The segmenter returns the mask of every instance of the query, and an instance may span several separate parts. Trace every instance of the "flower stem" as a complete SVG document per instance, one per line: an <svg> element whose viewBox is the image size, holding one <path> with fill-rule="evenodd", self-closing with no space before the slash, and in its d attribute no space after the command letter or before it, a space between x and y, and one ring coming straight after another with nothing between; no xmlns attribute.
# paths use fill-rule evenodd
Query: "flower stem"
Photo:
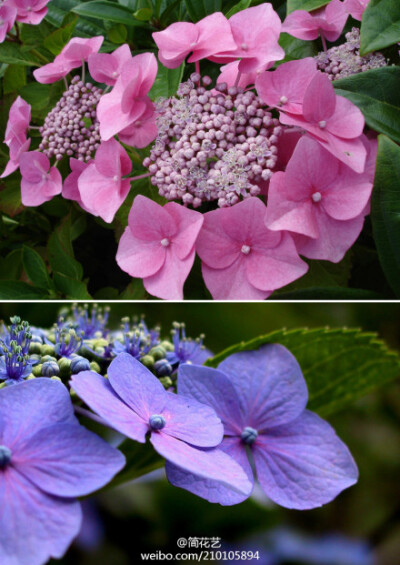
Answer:
<svg viewBox="0 0 400 565"><path fill-rule="evenodd" d="M323 47L324 52L328 51L327 50L327 47L326 40L323 34L321 32L320 35Z"/></svg>
<svg viewBox="0 0 400 565"><path fill-rule="evenodd" d="M129 180L131 182L152 176L152 173L148 173L144 174L129 178L123 180Z"/></svg>

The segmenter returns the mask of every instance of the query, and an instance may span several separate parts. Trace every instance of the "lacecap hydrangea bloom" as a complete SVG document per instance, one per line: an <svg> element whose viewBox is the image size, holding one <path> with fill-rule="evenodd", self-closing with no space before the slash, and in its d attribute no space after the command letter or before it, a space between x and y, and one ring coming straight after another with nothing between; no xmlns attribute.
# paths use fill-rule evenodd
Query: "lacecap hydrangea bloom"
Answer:
<svg viewBox="0 0 400 565"><path fill-rule="evenodd" d="M4 565L41 565L52 557L61 558L80 530L82 517L80 504L76 499L99 489L111 480L125 464L124 456L96 435L82 427L76 419L68 390L59 382L44 378L38 378L0 390L0 489L1 501L0 524L0 562Z"/></svg>
<svg viewBox="0 0 400 565"><path fill-rule="evenodd" d="M36 148L27 136L30 120L30 106L18 97L11 109L5 140L11 155L3 177L20 168L22 203L34 207L58 195L76 202L85 211L111 223L137 179L148 178L158 193L156 203L143 194L135 194L127 225L121 236L116 258L119 267L133 277L142 279L148 294L164 299L183 299L185 284L198 253L205 284L214 299L265 299L274 291L305 275L309 266L299 256L338 262L358 237L369 209L376 155L374 139L364 135L365 121L361 111L350 101L336 94L331 79L382 65L382 59L373 54L362 62L351 38L334 53L325 44L338 39L355 4L334 0L314 12L294 11L282 23L270 2L239 11L229 18L218 11L195 23L177 22L153 34L161 65L174 70L186 61L189 65L175 95L152 100L149 95L157 74L157 59L152 52L133 56L126 44L111 53L101 53L103 37L71 39L54 61L34 71L35 79L46 85L66 78L70 72L81 67L82 73L73 77L59 101L39 127L42 140ZM275 189L282 176L302 176L301 157L308 142L313 141L317 158L309 162L310 179L322 169L337 170L335 181L346 201L354 203L351 211L333 210L334 190L313 190L312 203L318 222L309 215L305 225L276 223L285 202L301 200L295 183L286 184L284 199ZM283 31L304 39L323 39L324 53L316 57L280 63L286 56L278 41ZM131 148L145 149L142 171L132 172ZM220 73L215 82L200 70L203 59L220 66ZM331 245L332 233L337 226L343 227L338 253L320 252ZM63 179L59 173L58 164L65 160L71 172ZM248 222L253 209L258 211L254 227ZM363 207L355 205L361 184Z"/></svg>

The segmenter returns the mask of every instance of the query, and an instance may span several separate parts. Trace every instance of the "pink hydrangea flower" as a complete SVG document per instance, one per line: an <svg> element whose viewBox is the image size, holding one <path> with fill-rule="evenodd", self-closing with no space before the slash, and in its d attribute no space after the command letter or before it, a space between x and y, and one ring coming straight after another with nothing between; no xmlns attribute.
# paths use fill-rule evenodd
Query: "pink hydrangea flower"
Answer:
<svg viewBox="0 0 400 565"><path fill-rule="evenodd" d="M43 66L33 72L35 79L42 84L49 84L57 81L63 78L73 69L81 66L84 61L87 61L90 55L99 51L104 39L101 35L90 39L76 37L72 38L62 50L60 54L56 56L53 62Z"/></svg>
<svg viewBox="0 0 400 565"><path fill-rule="evenodd" d="M203 223L203 215L172 202L167 204L163 207L139 194L135 199L129 214L128 225L120 241L116 258L117 262L121 269L127 272L133 277L143 278L144 286L149 293L163 299L183 300L183 285L192 267L195 256L195 243Z"/></svg>
<svg viewBox="0 0 400 565"><path fill-rule="evenodd" d="M192 53L188 60L189 63L195 62L220 52L227 51L232 51L236 49L236 44L232 34L231 27L228 21L222 13L216 12L204 18L195 24L184 22L177 22L172 24L166 29L160 32L153 33L153 38L159 49L158 58L163 65L168 68L175 68L182 64L188 55Z"/></svg>
<svg viewBox="0 0 400 565"><path fill-rule="evenodd" d="M302 107L302 115L280 112L280 120L282 124L297 126L305 130L336 157L357 172L363 172L366 158L366 149L360 137L363 132L365 121L362 113L351 101L336 95L333 86L325 73L317 72L305 91Z"/></svg>
<svg viewBox="0 0 400 565"><path fill-rule="evenodd" d="M221 67L221 73L218 78L216 82L218 84L226 83L228 87L234 86L235 85L244 89L251 85L254 85L258 76L264 71L266 70L267 66L263 68L262 67L253 72L247 73L239 73L239 69L240 61L239 60L227 64Z"/></svg>
<svg viewBox="0 0 400 565"><path fill-rule="evenodd" d="M30 143L30 139L27 139L27 132L31 119L31 106L20 97L18 96L10 108L9 117L7 124L4 143L9 147L10 160L0 178L8 176L18 168L21 155L29 149Z"/></svg>
<svg viewBox="0 0 400 565"><path fill-rule="evenodd" d="M101 144L96 153L94 161L85 168L78 178L77 182L81 200L86 210L95 216L99 216L106 222L111 223L115 214L125 199L130 189L130 180L121 178L129 174L132 168L132 162L124 148L115 140L115 139L111 139Z"/></svg>
<svg viewBox="0 0 400 565"><path fill-rule="evenodd" d="M4 42L7 34L10 31L14 24L17 16L17 11L14 5L9 2L4 2L0 7L0 43Z"/></svg>
<svg viewBox="0 0 400 565"><path fill-rule="evenodd" d="M147 105L146 109L139 119L138 119L129 126L120 131L118 135L120 141L125 144L132 147L141 148L145 147L155 140L158 134L158 128L156 122L156 116L153 103L149 99L145 100Z"/></svg>
<svg viewBox="0 0 400 565"><path fill-rule="evenodd" d="M123 65L120 75L112 91L107 94L102 96L97 108L97 116L100 123L100 132L102 139L106 141L123 130L130 127L144 116L148 117L149 103L147 96L154 82L158 70L156 58L153 53L144 53L134 57Z"/></svg>
<svg viewBox="0 0 400 565"><path fill-rule="evenodd" d="M121 72L123 65L128 61L132 59L131 51L127 44L124 44L108 55L108 53L92 53L88 59L88 63L90 75L98 82L113 86L116 82Z"/></svg>
<svg viewBox="0 0 400 565"><path fill-rule="evenodd" d="M50 167L50 161L44 154L38 151L22 153L20 160L20 169L22 177L21 184L21 201L24 206L38 206L45 202L50 200L56 195L61 193L62 189L62 180L60 172L54 167Z"/></svg>
<svg viewBox="0 0 400 565"><path fill-rule="evenodd" d="M195 247L203 263L202 268L204 281L214 299L249 300L261 300L267 298L272 291L288 284L305 274L308 267L299 257L291 236L284 232L279 233L270 231L265 224L266 206L257 198L251 197L229 208L221 208L204 215L204 224Z"/></svg>
<svg viewBox="0 0 400 565"><path fill-rule="evenodd" d="M284 50L279 46L278 42L282 24L280 19L270 3L264 3L258 6L248 8L233 15L229 20L233 36L236 43L236 50L226 49L226 48L209 57L212 60L218 62L232 62L239 58L241 59L238 68L241 73L250 73L255 72L260 69L264 70L272 66L275 61L283 59L285 55Z"/></svg>
<svg viewBox="0 0 400 565"><path fill-rule="evenodd" d="M294 238L299 252L309 258L328 260L334 262L339 262L357 238L361 230L373 185L373 173L376 156L376 142L370 142L364 138L369 151L368 165L364 174L357 174L339 161L315 141L305 136L299 141L285 172L276 172L270 182L266 220L266 225L272 230L286 230L306 237Z"/></svg>
<svg viewBox="0 0 400 565"><path fill-rule="evenodd" d="M300 60L290 61L281 65L274 71L264 72L259 75L256 81L256 86L257 92L261 99L270 106L277 107L292 114L301 114L302 110L303 100L308 86L317 73L317 66L314 58L305 58Z"/></svg>
<svg viewBox="0 0 400 565"><path fill-rule="evenodd" d="M71 170L71 172L66 178L63 184L62 191L62 196L66 199L73 200L77 202L82 208L86 210L85 205L83 204L78 186L78 180L80 176L83 172L91 163L81 161L78 159L70 158L69 162Z"/></svg>
<svg viewBox="0 0 400 565"><path fill-rule="evenodd" d="M317 39L320 34L323 39L333 42L337 40L341 34L347 21L348 15L345 4L339 0L332 0L329 4L321 8L310 13L304 10L296 10L287 16L282 26L282 31L287 33L297 38L305 40L312 40Z"/></svg>
<svg viewBox="0 0 400 565"><path fill-rule="evenodd" d="M17 21L23 23L36 25L40 23L44 18L48 12L48 8L46 6L50 0L11 0L11 2L15 7L17 11Z"/></svg>
<svg viewBox="0 0 400 565"><path fill-rule="evenodd" d="M370 0L344 0L345 7L347 12L356 20L361 21L364 12Z"/></svg>

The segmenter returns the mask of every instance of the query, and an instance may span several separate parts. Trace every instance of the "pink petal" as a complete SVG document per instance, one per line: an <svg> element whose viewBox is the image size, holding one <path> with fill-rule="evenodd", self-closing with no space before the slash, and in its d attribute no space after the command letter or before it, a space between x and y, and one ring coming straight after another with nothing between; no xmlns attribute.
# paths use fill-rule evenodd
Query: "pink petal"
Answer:
<svg viewBox="0 0 400 565"><path fill-rule="evenodd" d="M333 219L321 210L320 214L316 215L320 234L318 239L311 239L300 236L295 239L297 249L300 254L311 259L318 259L330 261L336 263L342 260L346 252L354 243L361 232L364 222L364 214L347 221L341 221Z"/></svg>
<svg viewBox="0 0 400 565"><path fill-rule="evenodd" d="M220 269L212 269L202 262L202 272L204 281L213 298L217 300L264 300L272 293L268 291L261 291L257 289L248 281L244 263L246 262L239 256L233 264L226 268Z"/></svg>
<svg viewBox="0 0 400 565"><path fill-rule="evenodd" d="M166 209L150 199L142 195L137 195L134 200L129 215L128 222L133 236L143 241L160 243L164 239L169 239L177 233L177 225L172 215L168 213Z"/></svg>
<svg viewBox="0 0 400 565"><path fill-rule="evenodd" d="M120 240L116 257L116 261L121 269L129 274L133 277L144 278L151 276L158 272L164 264L166 256L166 251L159 241L144 241L133 236L132 232L129 225L125 230Z"/></svg>
<svg viewBox="0 0 400 565"><path fill-rule="evenodd" d="M199 34L196 46L192 48L193 54L189 57L188 62L191 63L202 59L207 58L220 52L229 51L236 51L237 45L233 37L230 23L220 11L207 16L195 24Z"/></svg>
<svg viewBox="0 0 400 565"><path fill-rule="evenodd" d="M172 244L171 248L168 247L164 264L160 270L154 275L143 279L144 286L149 293L159 298L169 300L183 300L183 287L194 263L195 253L194 249L185 259L180 259L175 252Z"/></svg>
<svg viewBox="0 0 400 565"><path fill-rule="evenodd" d="M113 138L108 141L102 142L96 152L95 159L96 170L103 176L112 178L116 176L119 180L121 176L129 174L132 168L132 163L126 151L119 142Z"/></svg>
<svg viewBox="0 0 400 565"><path fill-rule="evenodd" d="M66 76L75 66L72 62L66 60L62 60L59 62L56 61L48 64L33 71L33 75L38 82L44 84L50 84L59 80Z"/></svg>
<svg viewBox="0 0 400 565"><path fill-rule="evenodd" d="M170 202L165 205L164 208L173 218L178 229L171 239L174 251L179 259L184 259L192 252L201 228L202 227L204 218L202 214L193 210L189 209L174 202Z"/></svg>
<svg viewBox="0 0 400 565"><path fill-rule="evenodd" d="M113 428L130 438L141 443L145 443L147 433L149 428L147 422L137 414L117 395L107 379L91 371L84 371L72 376L70 381L71 387L84 402Z"/></svg>
<svg viewBox="0 0 400 565"><path fill-rule="evenodd" d="M240 255L240 248L239 244L234 243L226 233L222 225L222 221L223 209L217 209L217 210L209 212L204 215L204 222L196 243L196 250L203 262L209 266L215 268L225 268L230 266Z"/></svg>
<svg viewBox="0 0 400 565"><path fill-rule="evenodd" d="M303 99L308 86L317 72L316 61L311 57L294 61L290 61L281 65L274 71L268 71L261 74L256 81L256 87L258 94L267 105L279 107L284 111L296 114L301 114ZM285 102L281 102L282 97L288 100Z"/></svg>
<svg viewBox="0 0 400 565"><path fill-rule="evenodd" d="M256 288L260 290L275 290L284 286L303 276L308 270L308 265L299 258L294 242L288 233L283 233L281 243L275 248L264 252L256 251L250 253L246 262L246 271L249 282Z"/></svg>
<svg viewBox="0 0 400 565"><path fill-rule="evenodd" d="M309 40L317 39L319 35L319 23L311 14L304 10L296 10L287 16L282 25L282 31L300 39Z"/></svg>
<svg viewBox="0 0 400 565"><path fill-rule="evenodd" d="M155 140L158 134L158 129L155 116L153 116L145 120L142 118L120 132L119 132L118 136L121 142L132 147L141 148L147 147L151 142Z"/></svg>
<svg viewBox="0 0 400 565"><path fill-rule="evenodd" d="M310 122L319 123L320 121L327 120L333 115L336 105L336 95L332 84L326 73L317 72L310 82L305 92L303 102L303 114L306 120Z"/></svg>
<svg viewBox="0 0 400 565"><path fill-rule="evenodd" d="M169 68L175 68L179 66L197 43L199 34L199 31L195 24L183 22L177 22L172 24L166 29L161 32L156 32L152 34L153 38L159 49L159 58L162 57L162 63Z"/></svg>
<svg viewBox="0 0 400 565"><path fill-rule="evenodd" d="M80 175L89 165L89 164L74 158L70 158L70 167L72 172L67 176L63 184L62 192L62 196L66 199L75 200L81 205L82 205L80 194L78 187L78 179Z"/></svg>
<svg viewBox="0 0 400 565"><path fill-rule="evenodd" d="M362 112L349 100L340 96L336 96L336 104L335 111L327 123L327 130L331 133L341 138L352 139L358 137L363 133L365 122Z"/></svg>
<svg viewBox="0 0 400 565"><path fill-rule="evenodd" d="M104 53L92 53L88 59L89 71L91 75L97 82L104 83L108 85L114 85L121 72L123 65L132 58L131 52L128 44L124 44L115 50L112 54Z"/></svg>
<svg viewBox="0 0 400 565"><path fill-rule="evenodd" d="M50 166L50 161L46 155L38 151L32 151L22 154L20 161L20 165L21 175L31 182L33 183L37 183L43 180L43 175L47 174L49 170Z"/></svg>

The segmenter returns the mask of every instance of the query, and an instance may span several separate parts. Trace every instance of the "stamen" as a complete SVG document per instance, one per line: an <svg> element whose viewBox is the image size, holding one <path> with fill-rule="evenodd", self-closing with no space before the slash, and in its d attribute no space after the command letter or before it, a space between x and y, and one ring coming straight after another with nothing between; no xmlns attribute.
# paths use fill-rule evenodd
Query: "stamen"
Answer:
<svg viewBox="0 0 400 565"><path fill-rule="evenodd" d="M254 443L258 436L258 431L251 427L245 427L243 431L242 430L241 438L243 442L247 445L251 445Z"/></svg>
<svg viewBox="0 0 400 565"><path fill-rule="evenodd" d="M149 424L151 429L157 431L162 429L166 426L166 422L165 418L161 415L152 415L149 420Z"/></svg>

